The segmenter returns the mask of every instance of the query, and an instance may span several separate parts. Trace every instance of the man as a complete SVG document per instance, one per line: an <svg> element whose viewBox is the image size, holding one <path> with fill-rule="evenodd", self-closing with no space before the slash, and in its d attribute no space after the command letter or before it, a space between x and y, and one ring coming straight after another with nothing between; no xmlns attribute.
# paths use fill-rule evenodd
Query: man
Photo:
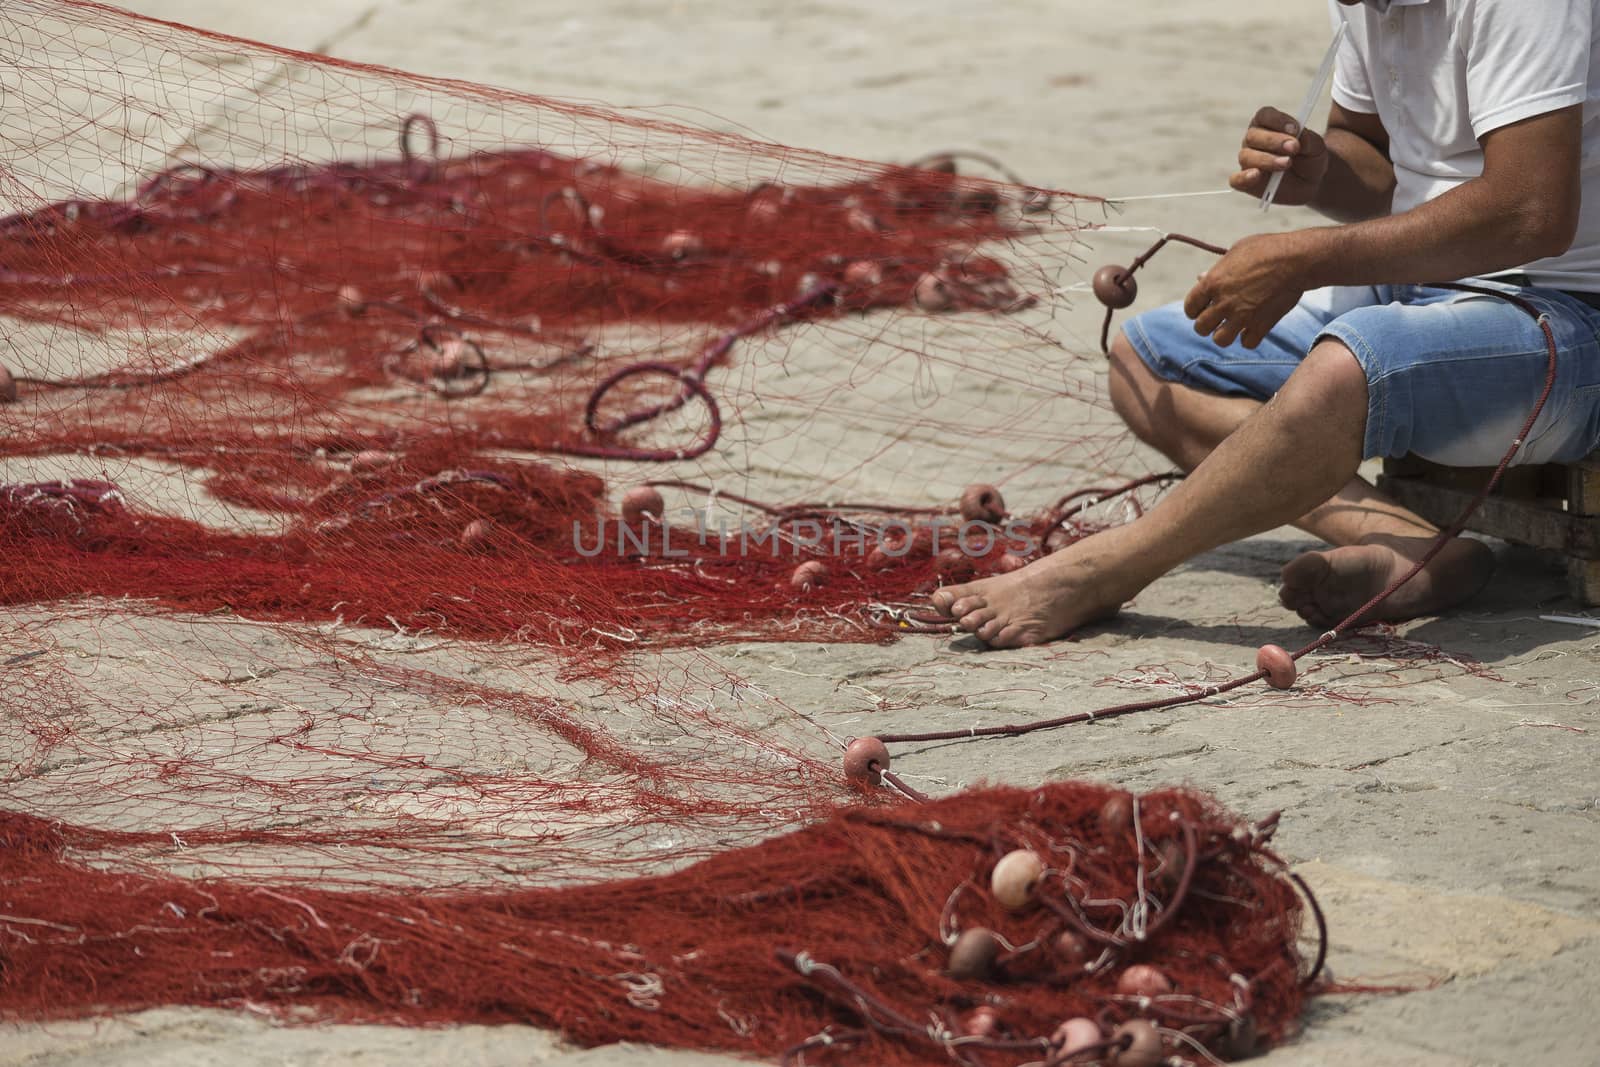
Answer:
<svg viewBox="0 0 1600 1067"><path fill-rule="evenodd" d="M1342 225L1244 238L1205 272L1184 301L1131 319L1111 349L1111 398L1132 432L1192 473L1145 516L1007 574L938 591L934 606L993 647L1039 644L1110 615L1151 581L1198 553L1291 522L1335 546L1295 558L1283 568L1281 601L1320 628L1339 621L1412 566L1439 531L1355 476L1362 458L1414 453L1450 465L1494 465L1509 446L1542 391L1547 369L1546 344L1533 317L1506 300L1428 287L1429 282L1462 278L1522 296L1547 316L1561 350L1555 389L1517 458L1523 463L1576 460L1600 444L1600 47L1600 0L1329 0L1330 12L1350 26L1337 63L1329 127L1322 137L1270 107L1259 112L1245 136L1233 188L1259 197L1273 172L1284 173L1277 203L1311 205ZM1446 609L1479 591L1494 565L1487 546L1458 537L1371 617L1395 620Z"/></svg>

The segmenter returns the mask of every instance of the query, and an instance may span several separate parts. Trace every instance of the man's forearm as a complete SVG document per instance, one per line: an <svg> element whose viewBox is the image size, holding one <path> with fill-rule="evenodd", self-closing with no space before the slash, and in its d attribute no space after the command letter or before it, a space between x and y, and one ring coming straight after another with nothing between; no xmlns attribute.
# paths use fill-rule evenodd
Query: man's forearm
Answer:
<svg viewBox="0 0 1600 1067"><path fill-rule="evenodd" d="M1363 137L1346 129L1330 128L1324 136L1329 158L1328 170L1315 197L1309 205L1337 222L1355 222L1387 216L1390 212L1395 182L1393 166L1377 147Z"/></svg>
<svg viewBox="0 0 1600 1067"><path fill-rule="evenodd" d="M1224 347L1240 339L1248 348L1259 344L1307 290L1323 287L1442 282L1513 268L1566 253L1578 233L1582 202L1583 107L1575 105L1501 126L1479 138L1485 154L1482 174L1408 211L1366 221L1241 238L1199 279L1184 300L1184 311L1194 320L1196 329ZM1338 156L1362 181L1334 183L1334 203L1358 207L1366 189L1368 209L1380 188L1374 156L1347 144ZM1369 147L1387 139L1379 136L1366 138ZM1350 130L1349 123L1334 123L1335 128Z"/></svg>
<svg viewBox="0 0 1600 1067"><path fill-rule="evenodd" d="M1518 267L1533 260L1561 253L1571 238L1550 224L1550 216L1496 188L1482 178L1470 181L1407 212L1342 226L1320 227L1283 235L1291 244L1293 262L1307 288L1338 285L1411 284L1446 281Z"/></svg>

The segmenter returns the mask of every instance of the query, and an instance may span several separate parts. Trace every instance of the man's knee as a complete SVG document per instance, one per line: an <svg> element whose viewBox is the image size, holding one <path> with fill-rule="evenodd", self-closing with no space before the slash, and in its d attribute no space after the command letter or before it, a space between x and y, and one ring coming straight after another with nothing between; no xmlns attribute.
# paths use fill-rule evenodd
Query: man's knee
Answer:
<svg viewBox="0 0 1600 1067"><path fill-rule="evenodd" d="M1287 401L1312 409L1344 415L1359 414L1364 422L1368 401L1368 384L1366 372L1356 355L1344 342L1331 337L1318 341L1278 395L1289 394Z"/></svg>
<svg viewBox="0 0 1600 1067"><path fill-rule="evenodd" d="M1351 349L1342 342L1330 338L1317 343L1271 402L1280 415L1295 425L1319 425L1326 435L1319 460L1334 460L1352 465L1359 464L1364 452L1368 417L1368 384L1365 370Z"/></svg>

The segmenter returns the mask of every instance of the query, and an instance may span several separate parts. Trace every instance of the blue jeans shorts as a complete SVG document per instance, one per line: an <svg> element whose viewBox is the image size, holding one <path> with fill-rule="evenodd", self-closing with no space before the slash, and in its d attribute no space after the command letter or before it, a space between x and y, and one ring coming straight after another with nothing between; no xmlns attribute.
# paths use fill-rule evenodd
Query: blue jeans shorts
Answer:
<svg viewBox="0 0 1600 1067"><path fill-rule="evenodd" d="M1124 327L1125 336L1152 372L1164 380L1220 394L1270 400L1319 340L1334 338L1349 348L1364 369L1369 391L1363 455L1369 458L1414 454L1450 466L1491 466L1499 463L1543 390L1549 360L1544 335L1531 315L1504 299L1434 287L1401 285L1310 291L1253 351L1236 342L1224 348L1196 332L1178 303L1134 316ZM1559 348L1554 388L1516 463L1566 462L1581 458L1600 446L1600 310L1561 290L1522 287L1495 280L1471 279L1473 285L1520 296L1547 315Z"/></svg>

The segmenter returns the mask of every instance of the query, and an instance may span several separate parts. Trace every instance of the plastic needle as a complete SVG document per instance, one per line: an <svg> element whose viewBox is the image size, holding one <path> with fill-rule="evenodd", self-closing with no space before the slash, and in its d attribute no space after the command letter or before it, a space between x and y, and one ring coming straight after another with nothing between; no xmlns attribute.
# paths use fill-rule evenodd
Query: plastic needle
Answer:
<svg viewBox="0 0 1600 1067"><path fill-rule="evenodd" d="M1348 24L1341 20L1317 74L1308 91L1298 116L1296 136L1301 136L1314 108L1320 100L1327 83L1331 76L1339 48L1348 30ZM1276 171L1271 176L1261 202L1261 209L1264 213L1272 204L1284 177L1285 171Z"/></svg>

